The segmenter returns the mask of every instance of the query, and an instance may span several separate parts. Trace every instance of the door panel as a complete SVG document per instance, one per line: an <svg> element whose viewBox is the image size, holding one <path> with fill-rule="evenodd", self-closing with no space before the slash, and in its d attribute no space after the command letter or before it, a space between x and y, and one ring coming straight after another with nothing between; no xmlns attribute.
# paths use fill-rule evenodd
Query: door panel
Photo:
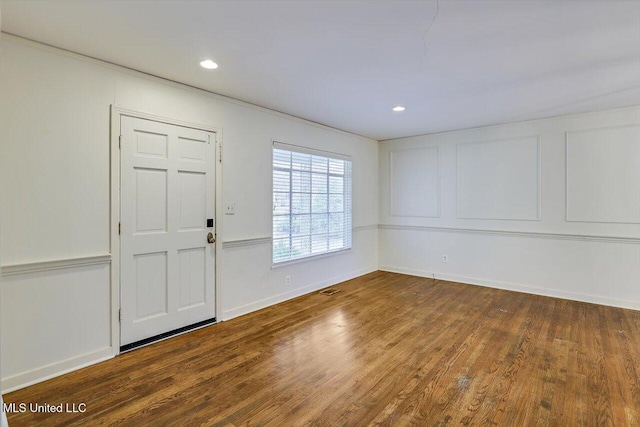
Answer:
<svg viewBox="0 0 640 427"><path fill-rule="evenodd" d="M136 308L134 322L138 322L146 319L150 317L167 314L168 308L168 297L167 293L168 289L167 272L167 252L159 252L134 255L135 272Z"/></svg>
<svg viewBox="0 0 640 427"><path fill-rule="evenodd" d="M167 191L167 170L158 169L134 168L135 174L135 234L140 234L154 232L167 232L167 212L168 208Z"/></svg>
<svg viewBox="0 0 640 427"><path fill-rule="evenodd" d="M122 145L121 156L121 346L215 317L214 285L215 271L215 247L207 242L207 233L216 231L207 227L207 219L215 216L215 135L208 132L141 119L123 116L121 122Z"/></svg>
<svg viewBox="0 0 640 427"><path fill-rule="evenodd" d="M206 287L206 279L204 273L204 266L206 258L205 250L200 247L195 249L186 249L178 251L180 262L180 310L196 305L205 303Z"/></svg>
<svg viewBox="0 0 640 427"><path fill-rule="evenodd" d="M168 154L168 140L167 135L161 135L143 131L141 130L136 130L135 133L136 142L135 151L135 155L141 157L167 158Z"/></svg>
<svg viewBox="0 0 640 427"><path fill-rule="evenodd" d="M194 230L203 230L206 225L206 208L205 204L206 194L206 174L198 172L178 171L179 189L179 206L180 210L179 231Z"/></svg>
<svg viewBox="0 0 640 427"><path fill-rule="evenodd" d="M191 138L183 137L179 137L179 160L187 160L205 162L207 153L206 141L198 140Z"/></svg>

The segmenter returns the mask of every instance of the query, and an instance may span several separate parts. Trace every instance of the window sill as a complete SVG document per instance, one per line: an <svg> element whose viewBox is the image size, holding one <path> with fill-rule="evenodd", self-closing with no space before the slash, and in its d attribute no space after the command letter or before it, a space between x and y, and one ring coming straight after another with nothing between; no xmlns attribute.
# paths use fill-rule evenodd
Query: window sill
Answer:
<svg viewBox="0 0 640 427"><path fill-rule="evenodd" d="M352 251L352 248L346 248L348 249L343 249L326 253L300 258L288 261L285 261L277 263L272 263L272 269L274 269L304 262L311 261L319 259L333 256L350 252Z"/></svg>

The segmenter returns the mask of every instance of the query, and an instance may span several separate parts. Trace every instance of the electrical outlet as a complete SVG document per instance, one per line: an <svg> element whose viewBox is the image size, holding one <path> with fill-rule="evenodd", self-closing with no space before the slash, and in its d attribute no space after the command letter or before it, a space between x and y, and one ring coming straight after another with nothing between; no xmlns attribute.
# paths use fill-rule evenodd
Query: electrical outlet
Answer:
<svg viewBox="0 0 640 427"><path fill-rule="evenodd" d="M448 255L444 254L442 256L442 262L444 263L448 263Z"/></svg>
<svg viewBox="0 0 640 427"><path fill-rule="evenodd" d="M286 286L290 286L291 284L291 277L292 276L289 275L285 276L285 284Z"/></svg>
<svg viewBox="0 0 640 427"><path fill-rule="evenodd" d="M235 202L230 201L226 201L228 202L225 202L225 214L230 215L231 215L235 214Z"/></svg>

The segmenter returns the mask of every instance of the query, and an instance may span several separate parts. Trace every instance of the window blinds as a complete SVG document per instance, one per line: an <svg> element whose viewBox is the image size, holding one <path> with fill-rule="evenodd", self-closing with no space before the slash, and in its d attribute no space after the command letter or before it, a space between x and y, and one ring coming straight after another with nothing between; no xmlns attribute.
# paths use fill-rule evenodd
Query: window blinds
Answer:
<svg viewBox="0 0 640 427"><path fill-rule="evenodd" d="M315 151L285 144L274 143L273 157L273 264L352 248L351 180L351 162L347 157L336 154Z"/></svg>

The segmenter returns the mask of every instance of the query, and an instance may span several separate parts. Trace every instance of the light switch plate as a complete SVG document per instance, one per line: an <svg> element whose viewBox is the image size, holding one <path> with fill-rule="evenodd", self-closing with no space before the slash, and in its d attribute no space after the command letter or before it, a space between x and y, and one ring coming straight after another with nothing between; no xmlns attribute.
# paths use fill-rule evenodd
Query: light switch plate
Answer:
<svg viewBox="0 0 640 427"><path fill-rule="evenodd" d="M225 202L225 214L230 215L231 215L235 214L235 202L230 201L226 201L228 202Z"/></svg>

